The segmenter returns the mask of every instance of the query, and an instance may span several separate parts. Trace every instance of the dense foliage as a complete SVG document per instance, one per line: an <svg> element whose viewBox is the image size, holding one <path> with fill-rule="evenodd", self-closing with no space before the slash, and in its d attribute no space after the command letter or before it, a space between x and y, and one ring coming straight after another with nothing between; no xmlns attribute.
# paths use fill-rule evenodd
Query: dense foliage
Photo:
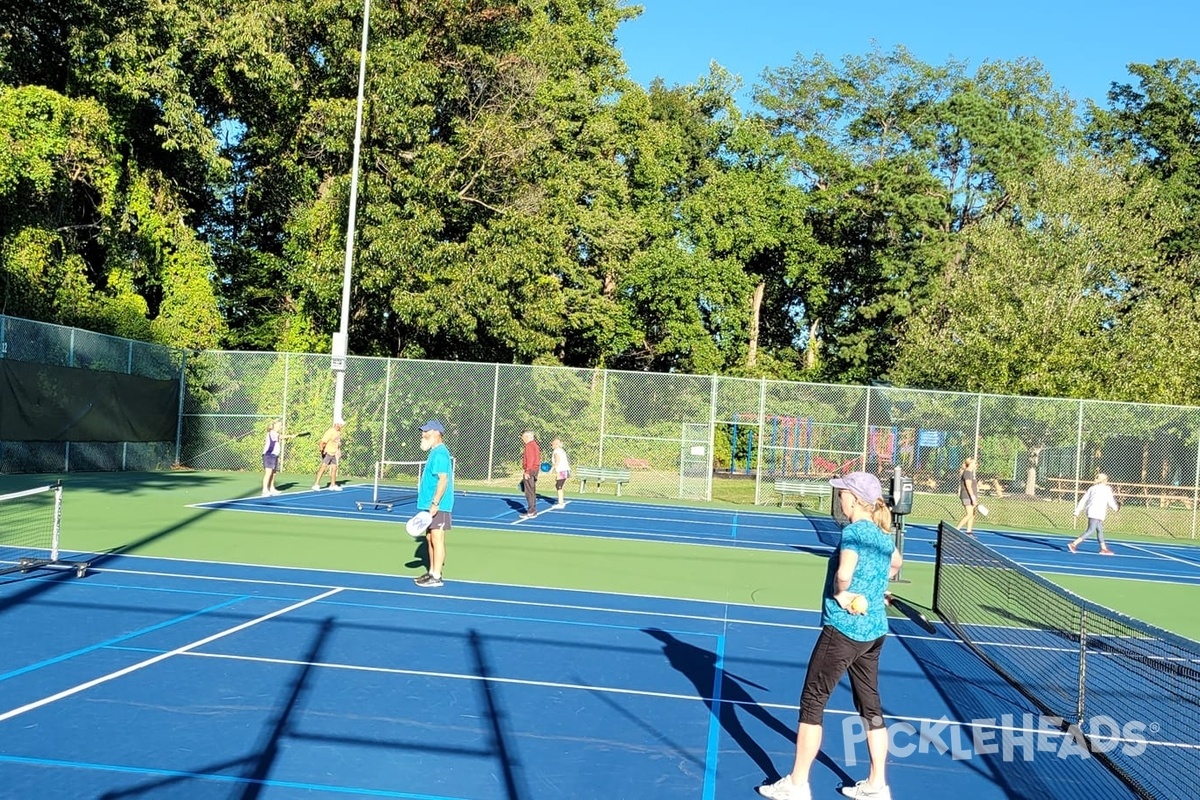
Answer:
<svg viewBox="0 0 1200 800"><path fill-rule="evenodd" d="M694 85L641 87L628 80L615 34L638 11L615 0L376 0L371 9L350 312L351 353L859 382L884 379L915 387L1189 403L1200 400L1200 67L1188 60L1129 65L1102 105L1077 106L1035 61L924 64L902 48L830 59L803 56L760 77L751 111L738 107L739 81L717 66ZM360 0L31 0L0 5L0 266L5 312L190 347L326 351L340 320L363 10Z"/></svg>

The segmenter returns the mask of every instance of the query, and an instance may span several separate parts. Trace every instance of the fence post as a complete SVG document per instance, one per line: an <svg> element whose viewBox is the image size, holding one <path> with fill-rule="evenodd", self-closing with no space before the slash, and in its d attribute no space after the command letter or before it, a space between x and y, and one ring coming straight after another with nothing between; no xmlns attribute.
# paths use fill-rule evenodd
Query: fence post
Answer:
<svg viewBox="0 0 1200 800"><path fill-rule="evenodd" d="M282 405L280 420L285 431L289 428L288 414L290 382L290 353L284 353L284 365L283 382L281 403ZM279 437L280 453L279 464L279 468L282 469L287 446L285 437Z"/></svg>
<svg viewBox="0 0 1200 800"><path fill-rule="evenodd" d="M387 460L387 451L386 447L390 404L390 381L392 360L390 357L385 360L385 394L382 412L382 428L380 450L378 458L379 461Z"/></svg>
<svg viewBox="0 0 1200 800"><path fill-rule="evenodd" d="M73 326L70 330L68 360L68 367L74 367L74 355L76 330ZM70 455L71 443L68 441L64 443L64 472L70 473Z"/></svg>
<svg viewBox="0 0 1200 800"><path fill-rule="evenodd" d="M857 468L866 472L870 435L870 416L871 394L871 386L864 387L866 392L864 406L864 422L860 460L860 464Z"/></svg>
<svg viewBox="0 0 1200 800"><path fill-rule="evenodd" d="M713 373L710 383L710 415L708 423L708 464L706 480L706 500L712 501L713 474L715 461L715 421L717 410L719 377Z"/></svg>
<svg viewBox="0 0 1200 800"><path fill-rule="evenodd" d="M127 374L132 374L133 348L134 341L131 339L127 341ZM127 459L128 441L122 442L122 471L127 471Z"/></svg>
<svg viewBox="0 0 1200 800"><path fill-rule="evenodd" d="M758 445L755 463L755 489L754 504L758 505L761 500L762 458L763 444L765 440L764 431L765 403L765 387L766 381L765 376L760 379L760 394L756 428L757 432Z"/></svg>
<svg viewBox="0 0 1200 800"><path fill-rule="evenodd" d="M975 460L976 465L978 465L980 446L981 415L982 399L982 394L978 394L977 399L975 421L973 457Z"/></svg>
<svg viewBox="0 0 1200 800"><path fill-rule="evenodd" d="M496 363L494 370L493 391L493 397L489 438L487 479L489 484L493 480L494 458L494 449L496 433L498 408L498 393L500 364Z"/></svg>
<svg viewBox="0 0 1200 800"><path fill-rule="evenodd" d="M604 446L606 419L607 394L609 370L605 369L603 374L600 425L599 438L598 467L602 468L604 464Z"/></svg>
<svg viewBox="0 0 1200 800"><path fill-rule="evenodd" d="M186 391L186 362L187 350L181 350L180 359L179 390L179 398L177 420L177 430L175 446L175 465L179 467L180 463L182 430L184 411L184 402Z"/></svg>
<svg viewBox="0 0 1200 800"><path fill-rule="evenodd" d="M1084 410L1084 402L1081 398L1079 402L1077 424L1077 436L1075 462L1073 495L1076 499L1079 493L1082 465L1082 433Z"/></svg>
<svg viewBox="0 0 1200 800"><path fill-rule="evenodd" d="M1200 502L1200 432L1198 432L1198 437L1196 467L1193 485L1193 497L1191 527L1191 538L1195 539L1197 535L1197 507Z"/></svg>

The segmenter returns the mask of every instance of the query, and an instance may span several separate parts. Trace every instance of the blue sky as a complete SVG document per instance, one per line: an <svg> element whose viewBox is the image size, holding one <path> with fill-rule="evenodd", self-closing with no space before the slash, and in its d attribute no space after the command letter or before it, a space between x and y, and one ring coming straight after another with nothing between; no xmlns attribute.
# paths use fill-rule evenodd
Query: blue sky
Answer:
<svg viewBox="0 0 1200 800"><path fill-rule="evenodd" d="M765 69L787 66L801 53L806 59L819 53L836 64L846 55L865 55L876 41L886 53L901 43L923 62L940 66L950 58L966 61L971 72L984 61L1033 57L1042 63L1056 84L1081 103L1087 97L1103 105L1111 82L1132 82L1125 65L1174 58L1200 60L1200 0L1147 0L1143 3L1069 0L1008 0L988 3L941 0L841 0L723 0L626 0L625 6L642 5L643 14L618 28L618 40L632 79L644 85L661 76L669 85L691 83L706 73L712 59L743 79L743 99L748 105L749 90Z"/></svg>

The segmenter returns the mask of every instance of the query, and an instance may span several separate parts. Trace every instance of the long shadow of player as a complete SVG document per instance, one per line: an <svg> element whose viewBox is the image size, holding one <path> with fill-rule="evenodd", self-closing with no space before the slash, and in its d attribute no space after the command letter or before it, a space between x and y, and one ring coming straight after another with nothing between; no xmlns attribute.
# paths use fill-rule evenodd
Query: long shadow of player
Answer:
<svg viewBox="0 0 1200 800"><path fill-rule="evenodd" d="M753 698L742 684L766 691L766 688L717 666L717 655L711 651L687 643L660 629L650 628L643 631L662 643L663 651L671 666L692 682L698 695L716 716L722 728L772 782L781 777L768 754L745 729L739 717L739 708L795 745L796 731L779 720ZM845 785L853 785L854 781L829 757L822 752L818 754L818 761L840 778Z"/></svg>

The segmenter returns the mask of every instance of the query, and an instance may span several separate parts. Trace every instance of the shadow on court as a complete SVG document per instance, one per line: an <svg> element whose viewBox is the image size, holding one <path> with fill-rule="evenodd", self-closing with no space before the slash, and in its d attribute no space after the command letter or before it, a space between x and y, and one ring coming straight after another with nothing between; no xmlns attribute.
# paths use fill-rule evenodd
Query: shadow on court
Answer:
<svg viewBox="0 0 1200 800"><path fill-rule="evenodd" d="M497 700L491 668L483 644L482 638L477 630L471 629L467 635L477 675L481 678L480 685L482 704L486 712L495 758L499 763L507 800L518 800L522 797L520 765L508 743L509 737L504 723L505 715Z"/></svg>
<svg viewBox="0 0 1200 800"><path fill-rule="evenodd" d="M186 519L115 548L96 554L80 554L65 560L86 562L92 567L97 567L114 557L136 552L141 548L184 530L221 509L215 507L200 509ZM31 601L52 590L66 579L75 579L75 570L65 570L46 567L20 576L7 582L29 581L28 586L19 591L0 599L0 613L11 607ZM239 498L255 496L259 493L257 488L244 491ZM76 481L72 478L72 484L88 485L86 481ZM10 577L19 573L11 573Z"/></svg>
<svg viewBox="0 0 1200 800"><path fill-rule="evenodd" d="M940 637L930 638L911 620L890 619L896 643L907 649L931 686L942 699L951 719L964 722L977 721L986 727L934 726L935 737L924 744L935 756L943 746L940 757L951 759L1005 791L1007 797L1051 797L1079 800L1098 798L1115 800L1131 796L1127 786L1092 759L1062 755L1061 737L1046 735L1049 750L1040 750L1036 741L1010 738L1011 747L1007 755L1000 741L1005 734L994 727L1005 722L1020 728L1038 724L1040 717L1020 691L981 660L963 644ZM943 791L956 794L970 789L966 772L951 785L942 784ZM987 735L993 752L975 741L975 734ZM883 687L883 699L887 707L887 688Z"/></svg>
<svg viewBox="0 0 1200 800"><path fill-rule="evenodd" d="M692 683L699 697L716 716L723 730L754 762L771 783L781 777L767 752L746 731L739 717L740 712L748 714L794 745L797 731L782 722L761 706L744 686L766 691L766 687L761 686L717 666L717 655L711 651L684 642L667 632L653 627L643 631L663 644L662 649L670 665ZM837 776L844 785L854 785L854 780L824 752L819 752L817 760Z"/></svg>
<svg viewBox="0 0 1200 800"><path fill-rule="evenodd" d="M203 767L191 774L175 775L152 780L134 788L107 792L101 796L102 800L115 800L149 795L162 791L180 792L180 783L195 781L198 776L224 773L230 769L242 772L242 780L232 797L238 800L255 800L259 798L280 750L280 743L287 735L291 719L303 706L303 700L314 665L319 662L324 647L333 627L333 619L327 616L314 636L312 644L285 697L278 702L276 716L265 731L256 753L242 758Z"/></svg>

